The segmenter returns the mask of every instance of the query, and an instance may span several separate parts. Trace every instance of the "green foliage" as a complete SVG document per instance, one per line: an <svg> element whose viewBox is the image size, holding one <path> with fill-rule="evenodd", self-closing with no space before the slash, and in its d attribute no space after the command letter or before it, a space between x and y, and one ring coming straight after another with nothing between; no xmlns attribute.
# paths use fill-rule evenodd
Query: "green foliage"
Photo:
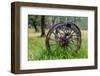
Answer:
<svg viewBox="0 0 100 76"><path fill-rule="evenodd" d="M35 15L37 16L33 15L28 15L28 24L31 24L33 27L33 25L40 26L41 21L39 20L41 20L41 16Z"/></svg>
<svg viewBox="0 0 100 76"><path fill-rule="evenodd" d="M46 60L53 59L51 60L56 59L66 59L81 58L87 58L88 56L88 51L87 53L88 48L87 45L88 47L87 39L88 41L87 35L88 23L88 19L87 17L83 17L67 16L44 16L44 25L47 26L42 29L46 28L45 29L46 33L47 33L46 29L50 30L48 29L54 25L54 24L64 22L72 22L76 24L80 29L81 31L82 33L82 44L80 49L78 53L76 53L67 49L67 50L61 48L57 48L56 50L51 52L51 51L46 49L45 44L45 39L44 37L40 37L41 33L42 32L36 32L40 29L41 25L41 16L39 15L28 15L28 22L29 28L28 45L28 60ZM85 30L86 31L83 31L81 30ZM30 28L31 25L32 28ZM35 33L34 31L35 29Z"/></svg>
<svg viewBox="0 0 100 76"><path fill-rule="evenodd" d="M36 14L36 16L32 15L28 15L28 21L29 29L31 26L34 27L36 33L37 32L39 31L39 28L41 24L41 16L37 16Z"/></svg>
<svg viewBox="0 0 100 76"><path fill-rule="evenodd" d="M67 50L60 48L58 48L54 51L47 50L45 46L45 37L40 37L40 33L34 33L34 29L29 29L28 44L28 60L47 60L62 59L72 59L87 58L88 56L88 50L87 52L88 48L88 42L87 44L88 40L87 35L87 31L81 31L82 33L82 44L80 49L78 53L77 53L73 51Z"/></svg>
<svg viewBox="0 0 100 76"><path fill-rule="evenodd" d="M87 30L88 20L88 18L86 17L70 17L69 15L68 20L69 22L73 22L74 23L78 26L80 26L78 27L82 30Z"/></svg>
<svg viewBox="0 0 100 76"><path fill-rule="evenodd" d="M40 28L41 27L41 23L43 20L41 22L41 16L39 15L28 15L28 19L29 31L28 36L29 34L28 39L28 60L46 60L53 59L51 60L56 59L67 59L82 58L87 58L88 56L88 45L87 41L88 43L87 39L88 41L87 34L88 18L86 17L82 17L66 16L44 16L44 23L42 24L46 25L46 28L44 27L43 29L45 28L45 29L49 29L52 26L57 23L72 22L74 23L80 28L82 33L82 44L80 49L78 53L68 50L67 50L60 48L60 47L53 51L47 50L45 46L45 39L44 37L40 37L41 33L42 32L37 32ZM47 33L47 30L44 31ZM86 30L84 31L82 31L82 30Z"/></svg>
<svg viewBox="0 0 100 76"><path fill-rule="evenodd" d="M88 20L88 18L87 17L83 17L69 16L45 16L45 22L46 28L50 28L52 26L57 23L66 22L72 22L78 25L80 29L85 30L87 30ZM31 26L35 26L33 25L38 26L38 28L40 28L41 22L41 15L29 15L28 18L28 24L31 24ZM34 21L34 25L33 23Z"/></svg>

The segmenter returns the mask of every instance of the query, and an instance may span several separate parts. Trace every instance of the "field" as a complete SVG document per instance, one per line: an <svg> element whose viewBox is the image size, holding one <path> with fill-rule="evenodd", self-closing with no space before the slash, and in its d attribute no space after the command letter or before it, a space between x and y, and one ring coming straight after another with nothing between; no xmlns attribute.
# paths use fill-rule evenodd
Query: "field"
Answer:
<svg viewBox="0 0 100 76"><path fill-rule="evenodd" d="M50 52L50 51L46 49L45 42L45 37L40 37L41 33L39 32L34 32L34 28L33 30L32 28L28 30L28 60L47 60L62 59L74 59L87 58L88 56L88 50L87 52L88 48L88 40L87 35L88 37L87 31L81 31L82 36L82 40L81 47L78 53L71 51L66 51L62 49L57 49L56 51L52 52Z"/></svg>

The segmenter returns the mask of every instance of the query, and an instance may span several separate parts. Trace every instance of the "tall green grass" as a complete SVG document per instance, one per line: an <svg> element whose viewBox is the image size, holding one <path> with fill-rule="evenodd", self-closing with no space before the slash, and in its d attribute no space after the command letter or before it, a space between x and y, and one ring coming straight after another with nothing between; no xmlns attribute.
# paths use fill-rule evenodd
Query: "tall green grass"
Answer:
<svg viewBox="0 0 100 76"><path fill-rule="evenodd" d="M52 51L46 49L45 42L45 37L40 37L40 33L36 33L31 29L30 31L29 29L28 44L28 60L48 60L63 59L74 59L87 58L88 56L88 50L87 52L88 48L88 40L87 35L88 37L87 32L88 31L81 31L82 33L82 40L81 47L78 51L77 53L74 51L68 50L67 48L67 50L63 48L60 48L60 47Z"/></svg>

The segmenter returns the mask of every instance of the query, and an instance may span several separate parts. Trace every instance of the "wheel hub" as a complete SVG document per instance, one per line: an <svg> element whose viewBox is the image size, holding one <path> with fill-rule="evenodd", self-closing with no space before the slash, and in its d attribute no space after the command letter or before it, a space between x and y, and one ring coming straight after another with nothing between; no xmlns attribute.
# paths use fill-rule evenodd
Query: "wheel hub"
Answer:
<svg viewBox="0 0 100 76"><path fill-rule="evenodd" d="M71 38L69 34L67 33L62 37L60 37L59 41L59 45L62 47L67 47L70 41L70 37Z"/></svg>

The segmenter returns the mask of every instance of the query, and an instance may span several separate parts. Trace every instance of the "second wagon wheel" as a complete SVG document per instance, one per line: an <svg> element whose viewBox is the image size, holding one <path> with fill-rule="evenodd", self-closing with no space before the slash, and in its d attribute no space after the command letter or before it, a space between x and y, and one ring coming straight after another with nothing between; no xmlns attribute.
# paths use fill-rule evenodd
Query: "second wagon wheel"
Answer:
<svg viewBox="0 0 100 76"><path fill-rule="evenodd" d="M60 48L64 48L66 50L76 51L76 52L80 49L81 43L81 32L77 25L73 24L75 23L69 22L67 23L59 23L54 25L48 32L46 38L46 45L47 49L52 51L55 50L59 49Z"/></svg>

